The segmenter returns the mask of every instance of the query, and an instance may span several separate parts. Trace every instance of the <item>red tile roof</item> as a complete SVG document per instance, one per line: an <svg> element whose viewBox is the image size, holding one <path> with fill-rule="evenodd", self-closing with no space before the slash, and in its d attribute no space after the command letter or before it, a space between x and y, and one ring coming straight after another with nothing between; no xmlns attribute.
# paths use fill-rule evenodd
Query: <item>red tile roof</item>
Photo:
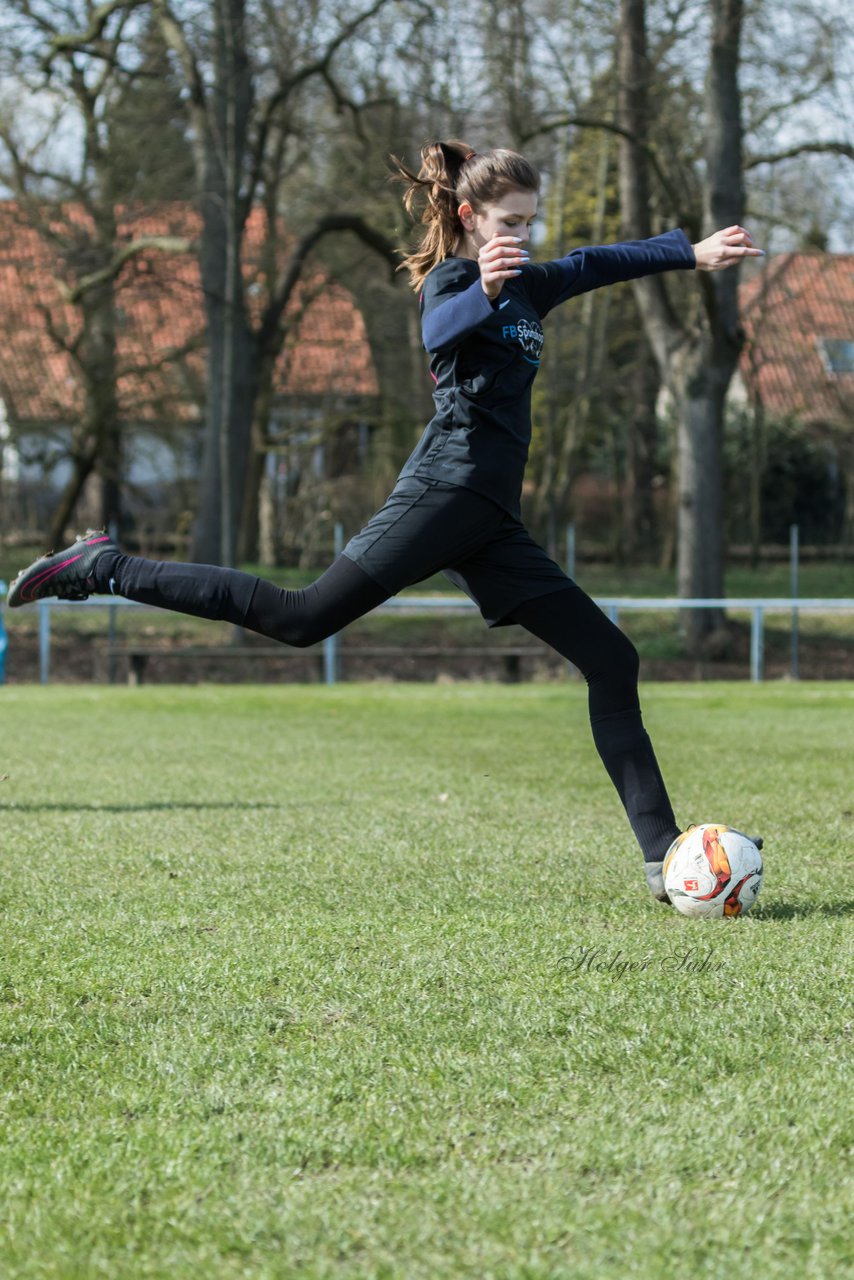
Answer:
<svg viewBox="0 0 854 1280"><path fill-rule="evenodd" d="M128 260L117 280L119 399L123 420L138 423L195 419L201 414L204 397L204 306L196 255L149 250ZM14 420L43 424L68 423L80 414L83 402L80 379L75 374L73 356L63 350L51 331L72 341L81 331L80 311L64 300L55 274L57 260L14 202L0 202L0 394ZM292 326L275 373L277 397L318 396L376 396L377 380L363 319L349 291L309 266L284 317ZM122 215L119 235L128 242L142 236L196 237L200 230L199 216L183 204L151 215ZM245 276L250 308L259 314L267 294L261 266L265 223L261 210L254 211L247 226ZM80 210L64 210L56 222L64 235L79 226L81 248L86 239L86 215Z"/></svg>
<svg viewBox="0 0 854 1280"><path fill-rule="evenodd" d="M782 417L791 415L808 424L851 423L854 416L854 372L831 372L821 340L854 341L854 255L815 253L788 253L771 259L761 273L740 288L740 304L748 343L740 363L740 372L751 397L759 395L767 413Z"/></svg>

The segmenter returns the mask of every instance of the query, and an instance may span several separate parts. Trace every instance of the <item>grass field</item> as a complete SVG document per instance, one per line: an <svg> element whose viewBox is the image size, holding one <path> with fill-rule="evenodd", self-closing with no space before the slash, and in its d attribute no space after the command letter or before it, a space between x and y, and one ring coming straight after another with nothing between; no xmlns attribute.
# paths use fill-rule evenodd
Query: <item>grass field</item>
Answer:
<svg viewBox="0 0 854 1280"><path fill-rule="evenodd" d="M665 685L646 689L646 716L681 820L730 820L766 836L766 881L758 908L746 920L695 924L648 900L627 826L588 737L583 691L577 685L114 689L10 687L3 690L0 1020L0 1273L4 1278L275 1277L419 1280L623 1280L627 1277L822 1280L851 1273L851 1222L850 857L854 825L854 685L801 686Z"/></svg>

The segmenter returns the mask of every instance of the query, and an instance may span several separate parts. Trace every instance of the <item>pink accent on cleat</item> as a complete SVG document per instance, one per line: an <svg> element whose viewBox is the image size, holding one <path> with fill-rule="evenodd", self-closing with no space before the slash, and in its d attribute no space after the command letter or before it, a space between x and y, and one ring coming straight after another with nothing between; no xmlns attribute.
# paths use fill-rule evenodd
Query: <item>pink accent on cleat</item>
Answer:
<svg viewBox="0 0 854 1280"><path fill-rule="evenodd" d="M10 609L51 596L70 601L83 601L93 592L92 571L95 563L103 553L116 550L111 538L104 530L90 530L78 537L73 544L57 554L51 553L41 557L16 577L9 588L7 603Z"/></svg>
<svg viewBox="0 0 854 1280"><path fill-rule="evenodd" d="M25 584L21 592L21 597L27 602L38 598L33 595L33 590L40 586L61 571L81 558L81 555L77 555L62 563L42 572L42 573Z"/></svg>

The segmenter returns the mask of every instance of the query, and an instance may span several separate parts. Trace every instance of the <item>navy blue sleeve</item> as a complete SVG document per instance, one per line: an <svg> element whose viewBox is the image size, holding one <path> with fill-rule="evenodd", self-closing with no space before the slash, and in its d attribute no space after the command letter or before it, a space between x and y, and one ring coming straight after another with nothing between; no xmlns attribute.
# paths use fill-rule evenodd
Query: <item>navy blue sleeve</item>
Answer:
<svg viewBox="0 0 854 1280"><path fill-rule="evenodd" d="M450 258L437 265L426 278L421 299L422 337L426 350L432 354L454 347L495 311L495 305L485 293L481 285L479 267L472 259Z"/></svg>
<svg viewBox="0 0 854 1280"><path fill-rule="evenodd" d="M675 269L692 269L697 266L692 246L683 231L677 229L646 240L623 242L611 245L579 248L560 259L540 264L533 263L523 268L519 281L523 285L539 315L544 316L553 308L567 299L606 285Z"/></svg>

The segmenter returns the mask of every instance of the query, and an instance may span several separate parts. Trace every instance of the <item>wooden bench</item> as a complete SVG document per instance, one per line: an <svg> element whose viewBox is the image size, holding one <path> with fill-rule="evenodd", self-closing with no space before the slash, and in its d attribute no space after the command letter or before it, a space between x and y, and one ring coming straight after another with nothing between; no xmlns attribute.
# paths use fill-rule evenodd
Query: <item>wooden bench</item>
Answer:
<svg viewBox="0 0 854 1280"><path fill-rule="evenodd" d="M169 647L140 645L113 646L106 651L110 681L115 682L117 659L128 659L128 682L131 686L144 684L149 660L159 658L184 661L196 661L214 658L218 661L245 660L261 658L287 658L293 656L307 656L316 668L318 677L323 678L323 651L319 645L303 650L282 645L274 646L244 645L214 646L184 646Z"/></svg>
<svg viewBox="0 0 854 1280"><path fill-rule="evenodd" d="M308 658L320 680L324 675L324 652L321 644L302 649L282 645L270 646L253 645L160 647L142 644L113 646L106 651L110 681L115 682L117 661L125 658L128 662L128 684L137 686L144 683L150 659L159 657L171 660L192 661L211 659L230 661L264 659ZM340 667L347 658L386 659L433 659L446 658L453 660L470 657L480 660L497 658L501 661L502 682L517 683L522 680L522 659L544 659L550 652L547 646L387 646L348 646L339 642L337 653L339 670L335 677L340 679Z"/></svg>
<svg viewBox="0 0 854 1280"><path fill-rule="evenodd" d="M339 646L339 664L343 658L355 659L361 657L372 659L416 659L420 658L437 659L444 658L454 660L469 657L480 660L500 658L503 683L519 683L522 679L522 659L541 659L550 653L548 646L473 646L467 645L447 646L411 646L403 644L395 646Z"/></svg>

